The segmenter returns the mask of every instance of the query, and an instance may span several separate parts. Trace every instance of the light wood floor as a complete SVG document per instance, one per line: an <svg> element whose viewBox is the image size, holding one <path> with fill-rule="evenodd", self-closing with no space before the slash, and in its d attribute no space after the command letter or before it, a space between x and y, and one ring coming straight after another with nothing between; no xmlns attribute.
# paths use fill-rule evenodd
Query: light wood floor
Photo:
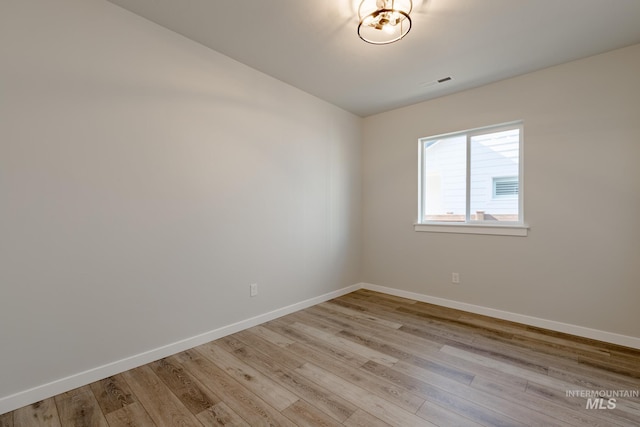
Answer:
<svg viewBox="0 0 640 427"><path fill-rule="evenodd" d="M586 408L587 398L567 396L567 390L640 390L640 351L530 327L396 297L361 290L336 299L20 409L0 416L0 427L37 426L176 426L227 425L250 426L442 426L640 426L640 398L616 398L615 409Z"/></svg>

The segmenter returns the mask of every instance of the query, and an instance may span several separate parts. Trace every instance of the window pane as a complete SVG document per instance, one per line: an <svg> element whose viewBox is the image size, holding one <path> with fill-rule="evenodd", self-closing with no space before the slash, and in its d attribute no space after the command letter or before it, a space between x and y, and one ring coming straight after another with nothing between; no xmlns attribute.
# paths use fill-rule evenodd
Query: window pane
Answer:
<svg viewBox="0 0 640 427"><path fill-rule="evenodd" d="M424 141L424 167L423 182L424 220L431 221L464 222L466 212L466 138L463 134L451 137Z"/></svg>
<svg viewBox="0 0 640 427"><path fill-rule="evenodd" d="M471 220L482 221L519 221L519 128L511 130L472 136L470 140L470 210Z"/></svg>

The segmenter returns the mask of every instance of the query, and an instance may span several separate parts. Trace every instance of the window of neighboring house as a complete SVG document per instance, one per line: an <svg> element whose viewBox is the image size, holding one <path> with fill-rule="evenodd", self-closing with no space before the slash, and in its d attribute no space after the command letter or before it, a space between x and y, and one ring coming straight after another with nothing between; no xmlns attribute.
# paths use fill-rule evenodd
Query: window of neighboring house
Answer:
<svg viewBox="0 0 640 427"><path fill-rule="evenodd" d="M519 189L519 180L517 176L513 177L493 177L493 198L495 199L506 198L515 199L518 197Z"/></svg>
<svg viewBox="0 0 640 427"><path fill-rule="evenodd" d="M442 231L493 234L526 235L522 205L522 122L492 126L419 139L419 217L416 231Z"/></svg>

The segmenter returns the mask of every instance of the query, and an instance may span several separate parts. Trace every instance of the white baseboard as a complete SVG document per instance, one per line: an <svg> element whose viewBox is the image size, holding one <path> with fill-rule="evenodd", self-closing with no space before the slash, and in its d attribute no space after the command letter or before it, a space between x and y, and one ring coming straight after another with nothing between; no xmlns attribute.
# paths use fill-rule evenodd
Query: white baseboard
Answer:
<svg viewBox="0 0 640 427"><path fill-rule="evenodd" d="M483 315L551 330L620 345L637 349L640 349L640 338L603 331L570 324L489 308L485 307L427 295L385 287L367 283L360 283L361 288L369 290L406 298Z"/></svg>
<svg viewBox="0 0 640 427"><path fill-rule="evenodd" d="M263 323L303 309L349 293L361 288L361 284L356 284L351 286L281 308L192 337L101 366L63 378L26 390L4 397L0 398L0 415L50 397L54 396L108 377L183 351Z"/></svg>

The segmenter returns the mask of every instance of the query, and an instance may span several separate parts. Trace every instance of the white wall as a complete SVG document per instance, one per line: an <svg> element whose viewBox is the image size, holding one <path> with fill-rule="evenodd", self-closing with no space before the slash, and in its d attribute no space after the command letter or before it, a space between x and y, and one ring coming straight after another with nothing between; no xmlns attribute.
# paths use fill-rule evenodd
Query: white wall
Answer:
<svg viewBox="0 0 640 427"><path fill-rule="evenodd" d="M363 273L365 281L377 285L633 337L640 337L640 176L640 44L532 73L486 86L370 117L365 118L363 147ZM513 237L415 232L412 226L417 217L417 139L421 137L513 121L524 119L524 215L531 228L528 237ZM461 285L450 284L452 272L460 272Z"/></svg>
<svg viewBox="0 0 640 427"><path fill-rule="evenodd" d="M360 193L361 119L101 0L22 0L0 2L0 398L335 290L360 282ZM260 295L250 299L248 285L257 281Z"/></svg>

